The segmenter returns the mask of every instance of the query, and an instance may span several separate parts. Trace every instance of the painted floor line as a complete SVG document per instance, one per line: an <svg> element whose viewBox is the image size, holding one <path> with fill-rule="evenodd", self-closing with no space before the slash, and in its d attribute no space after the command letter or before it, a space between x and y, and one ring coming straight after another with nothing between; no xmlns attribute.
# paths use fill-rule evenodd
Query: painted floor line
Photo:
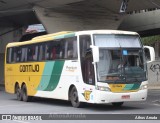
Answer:
<svg viewBox="0 0 160 123"><path fill-rule="evenodd" d="M0 108L13 107L20 106L31 105L29 104L18 104L14 105L6 105L0 106Z"/></svg>

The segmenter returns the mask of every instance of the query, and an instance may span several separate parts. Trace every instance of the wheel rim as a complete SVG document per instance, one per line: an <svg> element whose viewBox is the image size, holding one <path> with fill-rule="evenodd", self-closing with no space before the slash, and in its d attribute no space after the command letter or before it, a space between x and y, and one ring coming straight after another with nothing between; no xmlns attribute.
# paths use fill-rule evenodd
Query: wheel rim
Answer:
<svg viewBox="0 0 160 123"><path fill-rule="evenodd" d="M25 101L27 97L26 94L27 96L26 91L25 87L24 86L23 89L23 100Z"/></svg>
<svg viewBox="0 0 160 123"><path fill-rule="evenodd" d="M21 98L21 94L20 89L17 85L16 90L16 95L18 100L22 99Z"/></svg>
<svg viewBox="0 0 160 123"><path fill-rule="evenodd" d="M73 94L72 98L73 96L73 100L76 104L78 101L78 95L76 90L74 90Z"/></svg>
<svg viewBox="0 0 160 123"><path fill-rule="evenodd" d="M71 92L71 102L73 107L75 107L79 106L80 102L79 104L78 93L76 89L77 88L73 88Z"/></svg>
<svg viewBox="0 0 160 123"><path fill-rule="evenodd" d="M17 92L17 98L20 99L20 93L18 89Z"/></svg>

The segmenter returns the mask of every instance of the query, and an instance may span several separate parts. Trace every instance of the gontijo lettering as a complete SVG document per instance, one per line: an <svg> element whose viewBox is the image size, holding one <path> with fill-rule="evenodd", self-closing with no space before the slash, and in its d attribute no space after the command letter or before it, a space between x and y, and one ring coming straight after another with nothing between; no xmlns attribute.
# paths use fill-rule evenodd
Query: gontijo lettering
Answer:
<svg viewBox="0 0 160 123"><path fill-rule="evenodd" d="M35 65L20 65L19 69L21 73L22 72L39 72L39 65L37 64Z"/></svg>

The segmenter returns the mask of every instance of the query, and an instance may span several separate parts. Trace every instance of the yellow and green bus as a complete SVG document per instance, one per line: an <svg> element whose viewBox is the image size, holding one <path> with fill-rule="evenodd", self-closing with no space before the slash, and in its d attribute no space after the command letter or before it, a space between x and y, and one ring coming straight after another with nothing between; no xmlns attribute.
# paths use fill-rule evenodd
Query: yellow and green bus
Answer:
<svg viewBox="0 0 160 123"><path fill-rule="evenodd" d="M29 101L34 97L38 97L58 99L71 101L72 107L81 107L85 103L102 104L111 103L115 106L120 106L127 101L145 101L147 97L147 76L143 45L141 43L139 35L134 32L111 30L91 30L87 31L83 31L73 32L67 31L36 37L29 41L9 43L6 47L5 66L5 88L6 92L16 94L18 100Z"/></svg>

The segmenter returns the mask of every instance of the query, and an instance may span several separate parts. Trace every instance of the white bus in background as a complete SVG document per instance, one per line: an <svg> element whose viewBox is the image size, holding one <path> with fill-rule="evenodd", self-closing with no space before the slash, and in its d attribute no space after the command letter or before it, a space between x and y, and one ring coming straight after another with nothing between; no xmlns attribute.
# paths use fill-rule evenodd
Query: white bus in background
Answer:
<svg viewBox="0 0 160 123"><path fill-rule="evenodd" d="M155 61L155 51L153 47L149 46L144 46L144 50L146 59L147 62L151 62Z"/></svg>
<svg viewBox="0 0 160 123"><path fill-rule="evenodd" d="M155 51L153 47L149 46L144 46L145 55L146 59L147 66L148 78L148 88L151 89L160 89L160 61L156 59Z"/></svg>

